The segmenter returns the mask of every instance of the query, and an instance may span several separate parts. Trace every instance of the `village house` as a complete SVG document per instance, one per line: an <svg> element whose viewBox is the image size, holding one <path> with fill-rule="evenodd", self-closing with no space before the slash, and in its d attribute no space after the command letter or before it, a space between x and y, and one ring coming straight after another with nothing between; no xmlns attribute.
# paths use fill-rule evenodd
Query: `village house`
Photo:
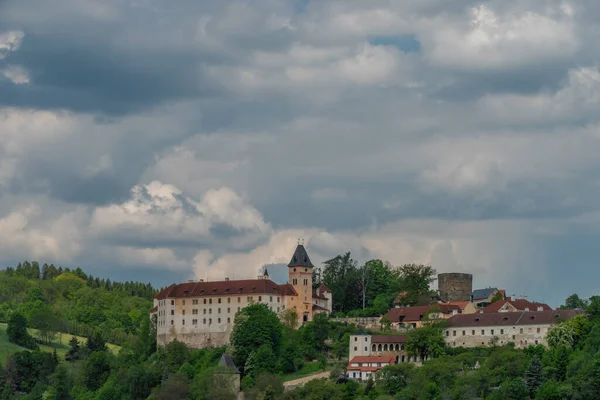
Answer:
<svg viewBox="0 0 600 400"><path fill-rule="evenodd" d="M484 307L490 304L495 296L496 296L499 292L503 300L505 297L505 290L500 290L496 288L486 288L484 289L478 289L473 291L469 299L465 299L465 301L469 301L473 303L477 307Z"/></svg>
<svg viewBox="0 0 600 400"><path fill-rule="evenodd" d="M352 358L348 364L347 369L348 378L352 380L361 381L366 381L373 374L387 366L396 364L395 363L394 357L390 355L386 355L382 356L356 356Z"/></svg>
<svg viewBox="0 0 600 400"><path fill-rule="evenodd" d="M249 305L257 303L265 304L274 312L280 314L285 310L294 309L298 315L299 324L312 320L315 313L331 313L331 290L322 284L315 292L312 288L312 273L313 265L303 245L299 243L288 266L289 280L287 284L278 284L269 279L267 270L259 279L239 280L229 280L206 282L201 280L172 285L158 293L154 298L154 307L151 311L151 315L156 322L157 344L163 346L173 340L178 340L193 348L216 347L228 344L236 313Z"/></svg>
<svg viewBox="0 0 600 400"><path fill-rule="evenodd" d="M461 308L457 305L445 303L437 304L423 306L393 308L383 315L381 319L382 323L387 320L391 321L390 328L395 330L399 330L403 328L421 328L428 320L443 319L447 319L456 314L461 313Z"/></svg>
<svg viewBox="0 0 600 400"><path fill-rule="evenodd" d="M483 310L484 313L505 312L530 311L549 311L553 309L546 304L543 303L531 302L525 299L517 299L514 297L509 298L511 299L500 300L493 303L485 307Z"/></svg>
<svg viewBox="0 0 600 400"><path fill-rule="evenodd" d="M542 345L547 346L546 338L548 333L555 324L568 320L584 312L580 310L546 310L544 311L524 311L466 314L457 314L448 319L448 326L444 332L445 341L449 347L472 347L494 345L501 345L514 342L516 348L523 348L529 345Z"/></svg>

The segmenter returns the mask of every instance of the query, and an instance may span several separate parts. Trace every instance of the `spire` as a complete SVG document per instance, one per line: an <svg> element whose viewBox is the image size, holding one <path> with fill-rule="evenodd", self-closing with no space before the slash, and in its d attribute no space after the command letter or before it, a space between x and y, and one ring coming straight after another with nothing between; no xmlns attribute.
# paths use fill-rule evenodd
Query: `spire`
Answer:
<svg viewBox="0 0 600 400"><path fill-rule="evenodd" d="M263 274L264 279L268 279L269 277L268 271L265 267Z"/></svg>
<svg viewBox="0 0 600 400"><path fill-rule="evenodd" d="M293 257L287 267L314 267L310 260L305 248L302 244L298 244L295 251Z"/></svg>

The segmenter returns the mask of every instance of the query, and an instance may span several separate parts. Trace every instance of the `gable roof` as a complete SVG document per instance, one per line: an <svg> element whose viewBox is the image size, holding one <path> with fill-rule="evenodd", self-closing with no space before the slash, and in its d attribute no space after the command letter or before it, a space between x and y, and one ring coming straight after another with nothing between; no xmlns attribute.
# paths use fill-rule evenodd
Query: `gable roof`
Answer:
<svg viewBox="0 0 600 400"><path fill-rule="evenodd" d="M494 292L499 290L496 288L487 288L483 289L478 289L473 291L472 294L474 300L479 300L489 298L489 296L493 294ZM465 299L468 300L470 299Z"/></svg>
<svg viewBox="0 0 600 400"><path fill-rule="evenodd" d="M288 266L289 267L314 267L303 245L299 244L296 249Z"/></svg>
<svg viewBox="0 0 600 400"><path fill-rule="evenodd" d="M332 293L331 289L330 289L323 283L321 283L318 289L320 293Z"/></svg>
<svg viewBox="0 0 600 400"><path fill-rule="evenodd" d="M234 295L268 294L289 295L290 290L285 287L286 294L282 288L283 285L279 285L268 279L255 279L251 280L235 280L223 281L201 282L190 282L179 284L174 284L158 293L154 298L158 300L162 300L168 298L193 297L213 296Z"/></svg>
<svg viewBox="0 0 600 400"><path fill-rule="evenodd" d="M391 355L383 355L379 356L356 356L351 359L349 363L393 363L395 359L395 357Z"/></svg>
<svg viewBox="0 0 600 400"><path fill-rule="evenodd" d="M312 298L315 299L328 300L328 298L322 295L319 295L317 289L313 289L312 292Z"/></svg>
<svg viewBox="0 0 600 400"><path fill-rule="evenodd" d="M483 310L484 313L498 312L505 304L509 304L513 306L516 310L521 311L525 311L526 307L530 311L537 311L539 306L544 310L552 310L552 308L546 304L542 303L531 302L525 299L520 299L512 300L508 299L506 300L500 300L493 303L485 307Z"/></svg>
<svg viewBox="0 0 600 400"><path fill-rule="evenodd" d="M448 327L503 326L541 325L553 324L568 320L584 312L581 310L549 310L547 311L527 311L496 313L456 314L448 319Z"/></svg>

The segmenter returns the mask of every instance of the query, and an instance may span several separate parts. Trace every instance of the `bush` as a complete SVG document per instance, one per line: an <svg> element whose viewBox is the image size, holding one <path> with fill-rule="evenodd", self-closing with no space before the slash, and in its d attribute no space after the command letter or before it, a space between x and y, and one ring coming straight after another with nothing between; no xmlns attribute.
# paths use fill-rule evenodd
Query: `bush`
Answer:
<svg viewBox="0 0 600 400"><path fill-rule="evenodd" d="M8 323L7 331L7 335L10 342L29 349L35 350L39 349L34 339L29 334L27 330L27 320L22 314L18 313L13 313Z"/></svg>

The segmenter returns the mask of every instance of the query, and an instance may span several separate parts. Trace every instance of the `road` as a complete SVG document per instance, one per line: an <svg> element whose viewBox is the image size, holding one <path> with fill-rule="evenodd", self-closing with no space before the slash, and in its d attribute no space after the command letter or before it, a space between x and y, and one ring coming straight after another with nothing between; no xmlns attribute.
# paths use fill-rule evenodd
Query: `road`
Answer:
<svg viewBox="0 0 600 400"><path fill-rule="evenodd" d="M314 379L324 378L328 378L330 374L330 371L325 371L327 372L323 372L312 375L297 379L285 382L284 381L284 386L285 390L291 390L297 387L301 386L310 381Z"/></svg>

